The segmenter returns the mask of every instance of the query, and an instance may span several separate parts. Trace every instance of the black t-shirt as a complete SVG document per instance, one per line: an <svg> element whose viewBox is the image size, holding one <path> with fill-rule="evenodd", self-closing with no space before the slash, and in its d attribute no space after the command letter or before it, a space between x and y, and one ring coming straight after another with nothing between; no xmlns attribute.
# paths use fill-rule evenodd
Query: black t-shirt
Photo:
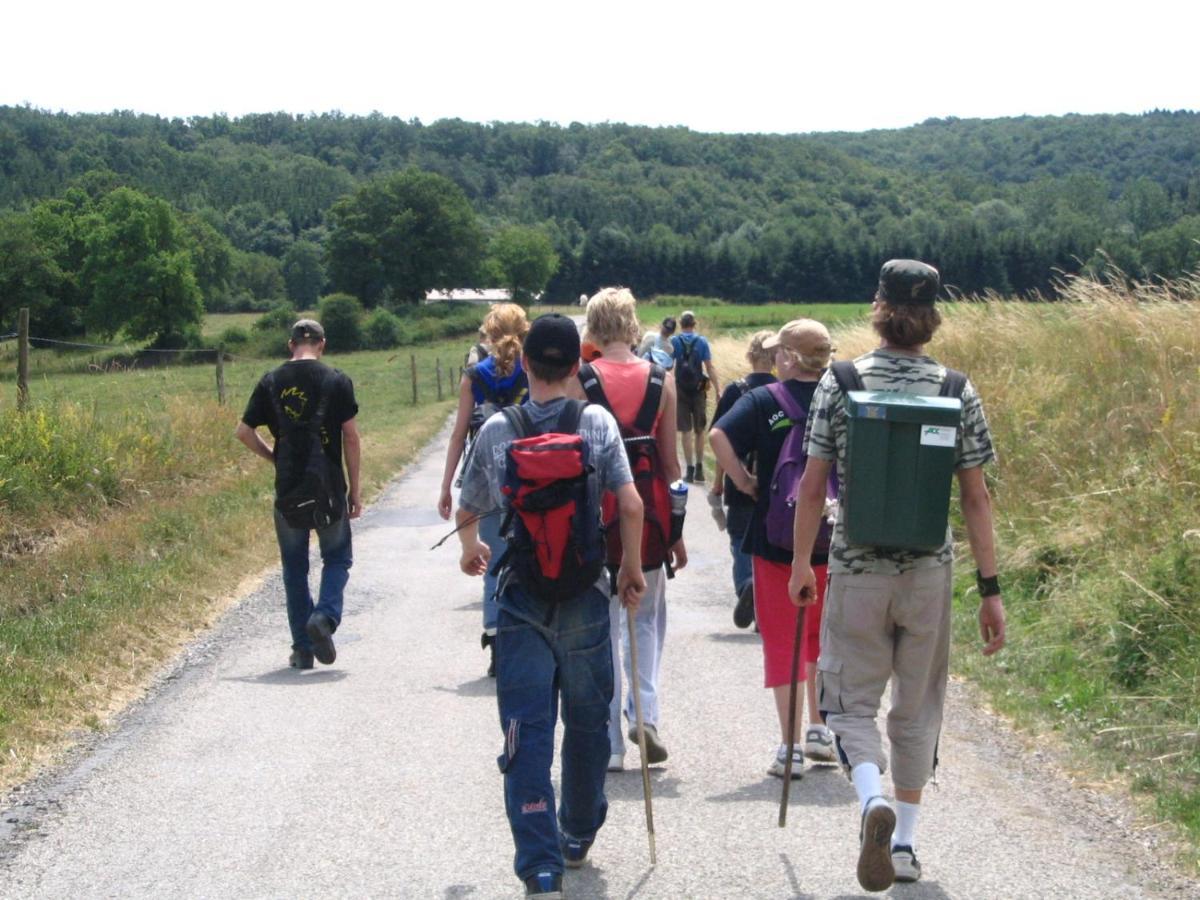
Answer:
<svg viewBox="0 0 1200 900"><path fill-rule="evenodd" d="M732 409L736 402L742 396L743 391L738 381L728 383L717 404L713 419L714 423ZM730 506L747 507L753 505L753 500L737 488L727 474L724 478L724 495L725 503ZM743 379L748 391L777 381L776 377L770 373L751 372Z"/></svg>
<svg viewBox="0 0 1200 900"><path fill-rule="evenodd" d="M357 415L358 409L351 379L343 373L316 360L306 359L286 362L271 373L284 414L301 426L311 420L325 390L334 391L321 429L323 447L344 492L346 487L342 463L342 425ZM268 393L268 376L264 375L253 392L242 418L243 422L253 429L265 424L278 442L280 432L273 402ZM307 437L300 437L294 443L295 453L278 453L275 462L276 473L275 486L277 494L287 491L299 481L307 454Z"/></svg>
<svg viewBox="0 0 1200 900"><path fill-rule="evenodd" d="M758 498L743 543L742 550L770 561L791 563L792 553L769 544L766 535L765 518L769 500L768 492L775 466L787 436L794 424L774 399L766 386L755 388L737 400L730 411L714 424L726 434L737 456L744 457L752 451L755 455L755 471L758 488ZM783 383L803 409L808 410L817 385L817 381L801 381L792 379ZM825 558L813 556L813 564L825 564Z"/></svg>

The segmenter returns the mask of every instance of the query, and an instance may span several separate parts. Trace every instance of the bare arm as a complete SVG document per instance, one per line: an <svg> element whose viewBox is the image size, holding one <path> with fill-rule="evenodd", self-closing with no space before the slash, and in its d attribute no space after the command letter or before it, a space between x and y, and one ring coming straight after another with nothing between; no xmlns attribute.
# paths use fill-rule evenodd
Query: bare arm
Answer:
<svg viewBox="0 0 1200 900"><path fill-rule="evenodd" d="M449 519L451 508L451 486L455 472L461 459L464 449L474 402L469 378L465 376L460 381L459 399L454 426L449 440L438 504L438 510L443 519Z"/></svg>
<svg viewBox="0 0 1200 900"><path fill-rule="evenodd" d="M361 438L355 417L342 423L342 435L345 460L349 483L348 487L349 519L358 518L362 512L360 475L361 467Z"/></svg>
<svg viewBox="0 0 1200 900"><path fill-rule="evenodd" d="M710 359L705 361L704 366L713 390L714 397L720 397L721 389L716 368L712 360Z"/></svg>
<svg viewBox="0 0 1200 900"><path fill-rule="evenodd" d="M617 579L617 592L621 603L629 610L636 610L645 589L645 580L641 568L641 536L643 524L643 504L634 484L630 481L614 491L617 501L620 533L623 552Z"/></svg>
<svg viewBox="0 0 1200 900"><path fill-rule="evenodd" d="M660 418L657 431L657 448L664 475L669 484L676 481L681 477L678 453L676 409L677 401L673 379L667 377L664 381L660 407Z"/></svg>
<svg viewBox="0 0 1200 900"><path fill-rule="evenodd" d="M737 456L728 437L721 428L713 427L709 433L709 440L718 464L731 479L739 490L751 497L757 499L757 482Z"/></svg>
<svg viewBox="0 0 1200 900"><path fill-rule="evenodd" d="M481 576L486 573L490 560L491 551L487 544L479 539L477 518L474 514L460 507L455 511L455 521L462 550L460 561L460 568L466 575Z"/></svg>
<svg viewBox="0 0 1200 900"><path fill-rule="evenodd" d="M257 429L252 428L244 422L239 422L235 432L235 437L254 453L269 462L274 462L274 452L272 446L267 444Z"/></svg>
<svg viewBox="0 0 1200 900"><path fill-rule="evenodd" d="M809 456L799 484L793 531L793 554L792 571L788 587L789 597L797 606L805 606L815 602L817 596L815 578L811 566L812 549L819 530L826 497L826 485L833 462Z"/></svg>
<svg viewBox="0 0 1200 900"><path fill-rule="evenodd" d="M957 472L963 513L973 557L980 574L986 577L997 575L995 556L994 535L990 496L981 466L961 470ZM980 632L985 645L982 652L986 655L991 655L1003 647L1005 640L1005 617L1003 604L1000 593L982 597L979 614Z"/></svg>

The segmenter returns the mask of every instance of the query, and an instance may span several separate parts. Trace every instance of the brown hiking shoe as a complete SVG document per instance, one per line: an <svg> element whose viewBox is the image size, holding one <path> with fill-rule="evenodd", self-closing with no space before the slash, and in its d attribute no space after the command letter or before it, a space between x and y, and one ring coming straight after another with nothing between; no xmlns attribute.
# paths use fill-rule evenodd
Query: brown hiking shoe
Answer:
<svg viewBox="0 0 1200 900"><path fill-rule="evenodd" d="M862 818L860 833L860 854L857 866L857 877L862 889L872 892L884 891L891 887L896 880L891 851L891 838L896 822L895 811L885 802L874 803L868 802L868 807Z"/></svg>

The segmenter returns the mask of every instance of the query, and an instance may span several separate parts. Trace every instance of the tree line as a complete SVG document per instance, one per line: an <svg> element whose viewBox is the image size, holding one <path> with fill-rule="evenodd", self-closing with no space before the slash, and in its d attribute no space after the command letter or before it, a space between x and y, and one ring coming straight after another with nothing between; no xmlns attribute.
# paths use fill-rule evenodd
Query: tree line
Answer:
<svg viewBox="0 0 1200 900"><path fill-rule="evenodd" d="M225 278L201 293L208 308L242 308L284 295L305 306L304 297L332 289L354 293L367 305L411 302L417 271L391 257L399 235L369 234L359 227L375 214L354 200L364 188L386 196L388 180L416 169L454 184L453 207L470 209L478 230L473 277L494 279L485 248L507 227L544 234L557 261L545 290L551 299L568 300L603 283L624 283L639 293L706 293L734 301L859 299L870 292L880 258L910 254L933 262L959 291L1025 294L1049 291L1056 274L1115 264L1133 277L1177 277L1200 264L1200 115L1160 110L1139 116L1080 116L978 120L933 120L911 128L855 134L791 135L711 135L680 128L415 121L375 116L269 114L172 119L121 112L105 115L52 114L27 107L0 107L0 208L23 216L79 187L93 195L103 180L168 202L191 235L203 224L228 244ZM465 275L456 262L443 275ZM388 254L371 263L369 249Z"/></svg>

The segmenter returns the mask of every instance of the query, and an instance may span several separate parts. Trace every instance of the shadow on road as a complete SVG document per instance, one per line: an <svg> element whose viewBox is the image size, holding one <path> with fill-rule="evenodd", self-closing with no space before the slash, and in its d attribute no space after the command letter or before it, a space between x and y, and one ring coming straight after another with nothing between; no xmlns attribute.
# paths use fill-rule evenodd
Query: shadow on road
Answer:
<svg viewBox="0 0 1200 900"><path fill-rule="evenodd" d="M725 632L715 633L708 635L708 640L719 643L750 644L757 644L761 643L760 635L751 631L730 633Z"/></svg>
<svg viewBox="0 0 1200 900"><path fill-rule="evenodd" d="M347 677L349 673L340 669L324 669L305 671L298 670L287 667L256 675L233 676L221 680L226 681L242 682L250 684L295 686L337 682Z"/></svg>
<svg viewBox="0 0 1200 900"><path fill-rule="evenodd" d="M791 900L815 900L815 895L809 894L802 891L796 873L795 869L789 857L786 853L780 853L779 858L784 868L793 893Z"/></svg>
<svg viewBox="0 0 1200 900"><path fill-rule="evenodd" d="M452 611L460 612L473 611L481 611L483 606L482 601L475 601L452 609Z"/></svg>
<svg viewBox="0 0 1200 900"><path fill-rule="evenodd" d="M434 690L463 697L477 697L494 696L496 680L485 675L470 681L464 682L455 687L439 686L434 686Z"/></svg>
<svg viewBox="0 0 1200 900"><path fill-rule="evenodd" d="M605 791L609 801L635 801L641 804L644 800L640 769L635 767L614 773L608 773L605 785ZM675 776L667 774L664 770L651 768L650 773L652 800L663 799L675 799L680 797L681 780Z"/></svg>
<svg viewBox="0 0 1200 900"><path fill-rule="evenodd" d="M793 783L789 796L789 808L810 806L825 807L841 807L854 797L853 788L836 768L817 771L809 771L803 779ZM766 802L777 806L780 798L781 779L768 775L759 782L745 785L731 792L706 798L709 802L724 803L743 803Z"/></svg>

